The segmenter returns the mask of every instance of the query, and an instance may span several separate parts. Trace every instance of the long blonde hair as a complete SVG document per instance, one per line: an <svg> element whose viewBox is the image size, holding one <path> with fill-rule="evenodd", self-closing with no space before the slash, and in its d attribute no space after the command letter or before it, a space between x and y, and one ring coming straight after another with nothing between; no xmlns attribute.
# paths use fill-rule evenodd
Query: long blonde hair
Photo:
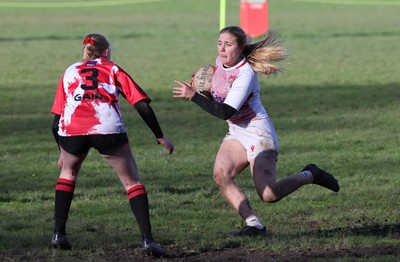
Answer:
<svg viewBox="0 0 400 262"><path fill-rule="evenodd" d="M267 34L264 39L256 43L252 44L249 43L249 39L243 29L237 26L230 26L222 29L219 33L229 33L236 37L238 45L243 48L242 54L248 61L253 70L257 72L266 76L275 75L279 73L284 71L284 69L274 63L280 62L284 60L288 57L288 50L284 47L280 45L284 42L282 40L278 40L277 34L273 33Z"/></svg>
<svg viewBox="0 0 400 262"><path fill-rule="evenodd" d="M83 51L82 49L83 56L83 60L85 61L92 60L99 57L106 57L109 53L105 51L108 50L110 45L106 37L100 34L92 33L94 34L88 34L83 40Z"/></svg>

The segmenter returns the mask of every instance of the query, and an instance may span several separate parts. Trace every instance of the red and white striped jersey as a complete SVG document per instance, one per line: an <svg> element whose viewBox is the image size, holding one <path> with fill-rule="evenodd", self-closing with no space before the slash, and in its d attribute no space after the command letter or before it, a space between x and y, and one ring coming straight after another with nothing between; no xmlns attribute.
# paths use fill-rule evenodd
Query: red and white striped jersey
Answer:
<svg viewBox="0 0 400 262"><path fill-rule="evenodd" d="M150 99L137 83L121 68L116 64L102 57L94 60L75 63L67 68L60 80L51 112L55 114L61 115L58 133L61 136L68 136L89 135L110 134L125 133L125 129L120 110L119 93L132 105L144 99L150 102Z"/></svg>

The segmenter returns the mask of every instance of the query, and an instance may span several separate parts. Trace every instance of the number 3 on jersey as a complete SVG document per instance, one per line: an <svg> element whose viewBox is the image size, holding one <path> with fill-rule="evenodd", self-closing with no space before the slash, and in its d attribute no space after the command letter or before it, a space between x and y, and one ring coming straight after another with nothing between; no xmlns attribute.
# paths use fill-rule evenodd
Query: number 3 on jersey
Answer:
<svg viewBox="0 0 400 262"><path fill-rule="evenodd" d="M97 78L98 74L98 70L95 68L85 68L87 69L82 69L80 73L81 75L85 76L85 84L82 84L81 87L84 90L92 90L97 89L98 85L98 80Z"/></svg>

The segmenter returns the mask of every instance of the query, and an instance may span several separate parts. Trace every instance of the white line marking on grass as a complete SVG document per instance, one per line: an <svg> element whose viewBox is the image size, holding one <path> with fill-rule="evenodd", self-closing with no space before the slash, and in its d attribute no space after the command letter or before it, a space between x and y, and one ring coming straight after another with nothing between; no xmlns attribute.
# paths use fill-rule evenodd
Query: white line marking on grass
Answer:
<svg viewBox="0 0 400 262"><path fill-rule="evenodd" d="M361 5L382 6L400 6L400 1L380 0L292 0L290 1L303 2L309 3L326 4L331 4L350 5Z"/></svg>
<svg viewBox="0 0 400 262"><path fill-rule="evenodd" d="M109 6L124 5L133 4L146 3L166 1L167 0L116 0L112 1L94 1L66 2L22 2L18 3L14 2L0 2L0 7L21 8L63 8L70 7L68 8L79 7L94 7Z"/></svg>

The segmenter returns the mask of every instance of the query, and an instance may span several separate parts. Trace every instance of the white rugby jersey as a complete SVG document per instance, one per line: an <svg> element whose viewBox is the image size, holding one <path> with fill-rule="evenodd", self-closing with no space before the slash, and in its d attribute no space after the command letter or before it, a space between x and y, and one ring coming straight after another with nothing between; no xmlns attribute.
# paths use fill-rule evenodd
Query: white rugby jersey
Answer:
<svg viewBox="0 0 400 262"><path fill-rule="evenodd" d="M106 134L114 134L126 132L121 115L118 95L120 94L132 105L144 99L150 102L149 97L131 77L121 68L116 64L102 57L94 60L79 62L72 65L67 68L60 80L51 112L55 114L61 115L59 126L58 135L63 136L93 135Z"/></svg>
<svg viewBox="0 0 400 262"><path fill-rule="evenodd" d="M213 83L211 92L213 99L220 103L224 103L238 110L228 121L228 123L237 124L249 122L252 120L267 118L267 113L260 100L259 94L260 90L257 73L253 70L245 58L233 67L225 68L221 62L219 57L216 58L216 70L213 79Z"/></svg>

